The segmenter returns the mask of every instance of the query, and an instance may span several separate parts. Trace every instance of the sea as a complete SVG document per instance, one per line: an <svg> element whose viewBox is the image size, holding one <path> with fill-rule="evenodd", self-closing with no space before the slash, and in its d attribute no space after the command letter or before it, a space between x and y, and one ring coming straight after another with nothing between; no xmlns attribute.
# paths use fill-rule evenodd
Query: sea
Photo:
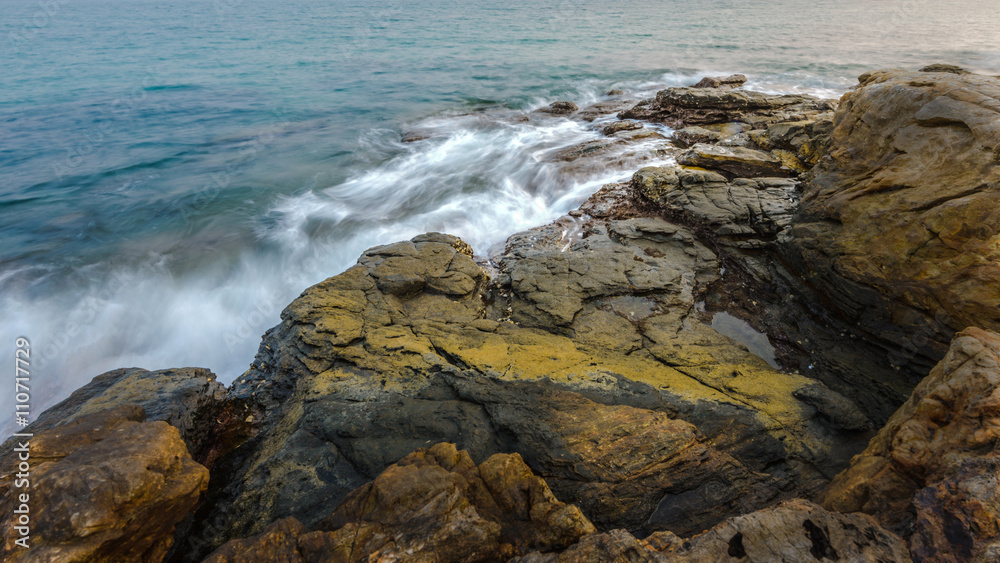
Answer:
<svg viewBox="0 0 1000 563"><path fill-rule="evenodd" d="M513 233L549 222L575 208L604 183L627 179L638 165L626 159L602 168L567 173L551 155L601 135L587 123L558 116L511 119L560 99L586 107L614 88L639 98L666 87L692 84L704 75L747 74L750 89L840 97L865 70L947 63L1000 76L1000 0L460 0L0 0L0 347L1 365L0 431L14 432L15 343L30 342L30 419L102 372L121 367L207 367L227 385L249 366L265 330L279 322L280 311L306 288L351 266L364 249L435 230L462 236L483 257ZM405 134L426 139L403 143Z"/></svg>

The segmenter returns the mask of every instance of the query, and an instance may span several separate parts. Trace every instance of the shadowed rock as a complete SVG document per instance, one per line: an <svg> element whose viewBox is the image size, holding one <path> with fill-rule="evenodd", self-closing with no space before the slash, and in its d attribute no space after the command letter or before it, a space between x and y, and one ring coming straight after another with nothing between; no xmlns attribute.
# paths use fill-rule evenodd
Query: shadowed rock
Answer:
<svg viewBox="0 0 1000 563"><path fill-rule="evenodd" d="M810 173L794 228L789 230L781 252L798 276L828 296L830 308L898 351L892 359L896 366L916 365L924 370L943 356L954 332L971 326L1000 331L1000 110L1000 80L980 75L890 70L863 74L858 87L844 97L835 115L831 146L826 156Z"/></svg>
<svg viewBox="0 0 1000 563"><path fill-rule="evenodd" d="M354 491L312 533L291 516L276 522L254 537L229 542L206 559L206 563L231 563L239 561L343 561L396 560L450 562L498 561L536 549L562 549L596 530L575 506L561 503L553 495L542 479L536 477L517 454L492 456L477 467L466 451L458 451L453 444L438 444L428 450L418 450L388 468L372 482Z"/></svg>
<svg viewBox="0 0 1000 563"><path fill-rule="evenodd" d="M885 525L898 530L909 530L913 524L912 502L917 490L933 485L933 490L922 492L920 504L925 522L922 544L932 546L941 539L936 537L934 519L927 512L938 506L963 503L957 498L946 502L941 498L951 494L958 495L963 482L971 483L972 476L954 477L968 463L996 450L1000 425L1000 334L971 328L958 334L946 356L914 390L909 400L896 412L863 453L853 459L851 467L836 477L822 496L822 504L829 509L845 512L863 512L874 515ZM965 532L975 543L995 537L995 531L985 528L981 539L972 533ZM982 495L988 503L992 492ZM953 521L960 530L962 519Z"/></svg>

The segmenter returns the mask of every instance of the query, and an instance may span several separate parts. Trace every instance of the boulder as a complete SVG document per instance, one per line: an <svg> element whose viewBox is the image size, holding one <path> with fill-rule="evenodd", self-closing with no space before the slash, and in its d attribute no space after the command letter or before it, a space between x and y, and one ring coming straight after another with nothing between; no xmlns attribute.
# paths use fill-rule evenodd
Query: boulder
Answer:
<svg viewBox="0 0 1000 563"><path fill-rule="evenodd" d="M569 115L578 111L579 107L575 103L568 101L556 101L547 106L534 110L537 112L546 113L554 115Z"/></svg>
<svg viewBox="0 0 1000 563"><path fill-rule="evenodd" d="M674 138L682 144L687 147L697 144L715 143L723 139L724 135L722 133L702 127L694 126L681 128L674 132Z"/></svg>
<svg viewBox="0 0 1000 563"><path fill-rule="evenodd" d="M718 171L731 178L740 177L745 178L768 177L788 177L796 175L796 171L788 167L779 159L767 153L743 147L728 147L704 144L696 144L678 157L678 163L687 166L705 168Z"/></svg>
<svg viewBox="0 0 1000 563"><path fill-rule="evenodd" d="M729 89L741 87L747 81L747 77L742 74L734 74L723 77L704 77L697 83L692 86L694 88L718 88Z"/></svg>
<svg viewBox="0 0 1000 563"><path fill-rule="evenodd" d="M641 563L712 563L737 562L756 563L814 561L878 561L905 563L911 561L905 544L899 537L883 529L869 516L858 514L847 515L829 512L807 501L797 499L785 502L775 507L732 518L701 534L685 540L669 532L659 532L640 541L624 530L586 536L575 545L560 553L533 553L511 561L519 563L564 563L618 561Z"/></svg>
<svg viewBox="0 0 1000 563"><path fill-rule="evenodd" d="M874 515L884 525L903 532L912 529L914 496L920 491L917 511L922 521L920 539L922 546L941 545L940 531L942 519L955 528L954 538L970 538L958 542L970 549L996 537L995 527L981 528L968 523L981 516L946 518L946 514L933 514L936 509L961 514L964 509L973 513L977 495L988 505L996 492L982 485L970 496L975 478L962 468L996 450L1000 423L1000 335L972 327L958 334L945 357L914 390L909 400L897 411L864 451L852 460L850 468L838 475L821 496L821 503L829 509L844 512L863 512Z"/></svg>
<svg viewBox="0 0 1000 563"><path fill-rule="evenodd" d="M4 456L0 476L0 490L4 494L0 503L0 527L5 539L0 555L4 561L19 562L56 560L70 562L162 561L172 543L174 526L192 510L208 483L208 471L192 459L177 429L162 421L144 422L143 409L133 404L83 415L71 422L42 431L30 438L29 487L20 487L15 479L18 472L15 455ZM29 494L30 520L30 550L14 545L17 509L21 494Z"/></svg>
<svg viewBox="0 0 1000 563"><path fill-rule="evenodd" d="M799 186L796 180L777 178L737 179L729 182L722 176L714 172L670 166L642 168L633 175L632 184L637 193L692 227L710 231L716 244L742 248L760 248L775 240L778 234L790 225L799 196Z"/></svg>
<svg viewBox="0 0 1000 563"><path fill-rule="evenodd" d="M613 122L606 126L601 130L603 135L610 136L620 132L638 130L643 128L642 124L635 121L626 120L624 121L619 121Z"/></svg>
<svg viewBox="0 0 1000 563"><path fill-rule="evenodd" d="M813 118L806 120L775 123L762 130L753 130L748 133L750 139L761 149L769 151L782 151L793 156L800 164L802 168L795 171L801 171L818 163L822 155L825 154L830 142L833 127L832 114L819 114Z"/></svg>
<svg viewBox="0 0 1000 563"><path fill-rule="evenodd" d="M558 502L543 480L533 474L518 454L495 454L477 467L466 451L458 451L453 444L441 444L410 454L349 495L312 533L293 517L279 520L254 537L231 541L209 556L204 563L232 563L240 561L347 561L396 560L450 562L497 561L535 550L562 549L596 530L575 506Z"/></svg>
<svg viewBox="0 0 1000 563"><path fill-rule="evenodd" d="M857 88L845 96L836 112L830 149L804 182L803 197L794 225L782 243L782 257L804 282L817 288L835 313L885 343L894 365L916 381L944 354L954 333L969 326L1000 331L1000 79L970 74L889 70L863 74Z"/></svg>
<svg viewBox="0 0 1000 563"><path fill-rule="evenodd" d="M607 100L594 103L589 106L585 107L575 114L574 118L590 122L602 117L612 115L630 107L635 104L635 100L622 99L616 100ZM609 92L609 96L616 95Z"/></svg>
<svg viewBox="0 0 1000 563"><path fill-rule="evenodd" d="M663 123L675 128L730 122L739 122L747 124L754 128L762 128L771 123L806 119L822 112L827 112L835 107L835 102L802 95L773 95L756 92L721 88L669 88L658 92L654 99L644 100L617 115L622 119L635 119Z"/></svg>

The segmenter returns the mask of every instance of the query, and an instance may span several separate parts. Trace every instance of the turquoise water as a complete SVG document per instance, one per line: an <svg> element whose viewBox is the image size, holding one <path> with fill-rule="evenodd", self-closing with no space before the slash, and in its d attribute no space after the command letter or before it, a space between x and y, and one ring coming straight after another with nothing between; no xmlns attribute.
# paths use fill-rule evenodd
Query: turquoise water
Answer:
<svg viewBox="0 0 1000 563"><path fill-rule="evenodd" d="M838 96L869 68L946 62L1000 75L1000 2L948 1L637 1L556 0L535 2L306 0L41 0L0 1L0 343L25 335L33 342L36 409L49 405L101 371L130 365L154 369L191 365L210 367L227 383L240 374L253 356L262 333L277 322L279 310L307 286L345 269L364 248L435 229L459 234L481 254L519 229L544 223L575 207L601 183L629 176L630 166L568 175L546 158L562 147L597 137L581 123L559 118L513 123L503 117L565 98L584 106L616 87L635 95L692 82L702 75L744 71L755 88ZM427 141L402 144L400 135L414 129L433 133Z"/></svg>

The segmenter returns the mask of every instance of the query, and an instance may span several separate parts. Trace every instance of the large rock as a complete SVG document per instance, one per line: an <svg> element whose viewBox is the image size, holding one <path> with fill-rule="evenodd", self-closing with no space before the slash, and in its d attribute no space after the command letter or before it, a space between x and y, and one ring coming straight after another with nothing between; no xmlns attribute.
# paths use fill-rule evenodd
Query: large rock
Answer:
<svg viewBox="0 0 1000 563"><path fill-rule="evenodd" d="M438 444L428 450L418 450L388 468L372 482L354 491L312 533L293 517L278 521L256 536L230 542L207 558L205 563L228 563L240 561L349 561L394 560L449 562L497 561L535 550L563 549L596 529L575 506L558 502L542 479L534 475L518 454L492 456L477 467L466 451L458 451L453 444Z"/></svg>
<svg viewBox="0 0 1000 563"><path fill-rule="evenodd" d="M921 521L919 537L922 552L947 543L959 543L951 548L969 553L996 539L996 526L979 527L977 520L990 521L977 513L976 503L981 502L995 512L996 500L995 477L976 484L976 472L962 471L997 449L1000 424L1000 335L972 327L957 335L947 355L931 372L863 452L853 460L850 468L837 476L823 495L822 502L828 509L846 512L864 512L876 516L883 524L905 533L912 530L914 497L920 490L915 507Z"/></svg>
<svg viewBox="0 0 1000 563"><path fill-rule="evenodd" d="M857 514L848 515L829 512L814 504L801 500L792 500L775 507L732 518L697 536L684 540L669 532L658 533L639 541L623 530L587 536L574 546L560 553L534 553L512 560L521 563L601 563L607 561L643 563L714 563L731 562L758 563L820 561L850 561L906 563L910 561L905 544L899 537L881 528L871 517Z"/></svg>
<svg viewBox="0 0 1000 563"><path fill-rule="evenodd" d="M753 178L758 177L787 177L795 175L795 171L789 168L779 159L767 153L743 147L728 147L703 144L696 144L679 156L678 163L683 165L717 170L731 177Z"/></svg>
<svg viewBox="0 0 1000 563"><path fill-rule="evenodd" d="M728 182L725 177L714 172L670 166L642 168L633 175L631 182L637 193L660 206L666 212L692 226L709 231L716 244L745 248L760 248L775 240L778 234L790 225L799 196L799 186L796 180L778 178L738 179Z"/></svg>
<svg viewBox="0 0 1000 563"><path fill-rule="evenodd" d="M895 350L893 362L898 368L923 372L943 355L954 332L971 326L1000 331L1000 118L1000 78L948 72L913 72L894 70L863 74L858 87L843 98L835 114L832 143L826 157L811 171L795 226L788 230L782 254L798 275L828 298L828 304L839 315Z"/></svg>
<svg viewBox="0 0 1000 563"><path fill-rule="evenodd" d="M806 95L773 95L756 92L718 88L668 88L657 93L654 99L641 101L633 107L618 114L620 119L637 119L662 123L675 127L721 123L738 121L749 124L753 128L762 128L771 123L806 119L835 107L835 101L821 100Z"/></svg>
<svg viewBox="0 0 1000 563"><path fill-rule="evenodd" d="M356 266L309 289L282 313L282 323L268 332L252 368L234 383L230 397L258 402L264 414L260 434L218 463L226 477L213 483L211 507L195 519L196 545L217 546L229 539L255 534L276 519L291 516L314 528L337 502L416 448L443 441L455 443L479 463L497 453L518 452L532 469L545 476L561 500L577 504L599 528L623 526L635 531L671 528L683 534L708 528L726 514L749 511L779 499L816 492L868 438L867 433L831 421L857 408L805 377L780 372L702 322L695 311L700 288L718 275L714 255L684 229L659 219L638 218L586 226L575 241L563 241L561 227L547 227L512 237L492 286L460 239L435 233L367 251Z"/></svg>
<svg viewBox="0 0 1000 563"><path fill-rule="evenodd" d="M27 490L16 483L16 455L4 456L0 478L2 530L5 539L0 556L9 562L48 561L83 562L161 561L172 543L174 526L192 510L208 483L208 470L192 460L177 429L162 421L144 422L143 409L132 405L81 416L72 422L43 431L30 438L30 485ZM30 526L29 550L14 545L16 509L23 493L29 494Z"/></svg>
<svg viewBox="0 0 1000 563"><path fill-rule="evenodd" d="M723 77L705 77L691 87L696 88L722 88L726 89L737 88L741 86L747 81L747 77L742 74L735 74Z"/></svg>

